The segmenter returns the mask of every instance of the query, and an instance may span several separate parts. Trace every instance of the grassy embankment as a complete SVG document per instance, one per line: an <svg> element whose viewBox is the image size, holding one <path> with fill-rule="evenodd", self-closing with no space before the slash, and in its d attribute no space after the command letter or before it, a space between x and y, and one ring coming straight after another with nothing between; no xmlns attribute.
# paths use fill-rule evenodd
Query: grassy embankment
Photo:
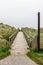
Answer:
<svg viewBox="0 0 43 65"><path fill-rule="evenodd" d="M1 59L9 55L10 55L10 51L9 51L12 43L17 33L17 29L8 25L6 25L2 23L0 23L0 59Z"/></svg>
<svg viewBox="0 0 43 65"><path fill-rule="evenodd" d="M29 46L30 46L30 52L27 53L28 58L29 57L37 63L37 64L42 65L43 65L43 28L39 29L41 30L40 35L40 52L38 54L37 50L35 52L35 49L37 49L37 31L36 29L26 28L22 28L22 32L23 31L27 41Z"/></svg>

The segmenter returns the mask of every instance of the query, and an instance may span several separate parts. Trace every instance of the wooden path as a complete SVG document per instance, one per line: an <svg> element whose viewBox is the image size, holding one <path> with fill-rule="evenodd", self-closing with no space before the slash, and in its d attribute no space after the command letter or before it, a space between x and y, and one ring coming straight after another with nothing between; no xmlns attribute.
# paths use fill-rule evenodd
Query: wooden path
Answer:
<svg viewBox="0 0 43 65"><path fill-rule="evenodd" d="M11 55L6 58L2 60L0 60L0 65L38 65L36 63L26 56L27 50L28 52L27 48L28 46L24 36L23 32L18 32L18 33L11 47Z"/></svg>

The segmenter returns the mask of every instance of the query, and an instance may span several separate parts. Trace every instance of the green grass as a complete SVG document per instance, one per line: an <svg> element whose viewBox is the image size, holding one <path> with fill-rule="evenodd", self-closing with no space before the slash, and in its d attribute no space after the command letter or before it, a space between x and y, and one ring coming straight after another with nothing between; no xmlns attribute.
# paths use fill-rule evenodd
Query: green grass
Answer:
<svg viewBox="0 0 43 65"><path fill-rule="evenodd" d="M10 55L9 47L7 47L3 49L0 49L0 60L5 58L6 57Z"/></svg>
<svg viewBox="0 0 43 65"><path fill-rule="evenodd" d="M5 40L9 41L9 37L14 33L18 30L17 29L8 25L6 25L2 23L0 23L0 38L7 39Z"/></svg>
<svg viewBox="0 0 43 65"><path fill-rule="evenodd" d="M16 35L16 33L17 33L18 29L16 29L15 27L11 27L12 26L6 25L6 24L0 23L0 60L6 57L6 56L10 55L10 51L9 50L11 46L12 42L13 41ZM10 37L12 38L9 40ZM14 35L13 34L14 34ZM13 35L13 36L12 35ZM11 36L12 36L12 37Z"/></svg>
<svg viewBox="0 0 43 65"><path fill-rule="evenodd" d="M37 33L36 29L26 28L22 28L22 30L29 39L32 40Z"/></svg>
<svg viewBox="0 0 43 65"><path fill-rule="evenodd" d="M5 48L10 46L10 42L5 39L0 39L0 49Z"/></svg>
<svg viewBox="0 0 43 65"><path fill-rule="evenodd" d="M43 65L43 49L42 51L40 50L39 54L37 51L29 50L31 51L27 53L28 58L29 57L38 64L41 65Z"/></svg>
<svg viewBox="0 0 43 65"><path fill-rule="evenodd" d="M34 38L37 37L37 29L28 28L26 27L27 28L22 28L23 33L24 32L27 39L25 39L29 42L27 43L32 43L34 47L34 44L37 44L37 40ZM43 49L43 28L41 28L40 31L40 48ZM34 43L33 44L33 42L34 42Z"/></svg>
<svg viewBox="0 0 43 65"><path fill-rule="evenodd" d="M43 28L40 29L40 49L41 49L39 53L38 54L37 50L33 50L38 48L37 47L36 44L37 46L37 38L36 40L37 36L37 30L35 29L29 28L25 27L27 28L22 28L22 30L28 43L30 46L31 44L30 50L31 51L27 53L28 58L29 57L38 64L41 65L43 65ZM34 44L36 47L34 48ZM32 46L33 43L33 48ZM31 49L32 47L33 49ZM36 36L36 37L35 38L35 36Z"/></svg>
<svg viewBox="0 0 43 65"><path fill-rule="evenodd" d="M35 40L35 39L37 35L37 30L35 29L29 28L25 27L27 28L22 28L22 30L28 43L29 47L34 47L32 48L36 47L36 44L37 40Z"/></svg>
<svg viewBox="0 0 43 65"><path fill-rule="evenodd" d="M40 33L40 48L43 48L43 33Z"/></svg>

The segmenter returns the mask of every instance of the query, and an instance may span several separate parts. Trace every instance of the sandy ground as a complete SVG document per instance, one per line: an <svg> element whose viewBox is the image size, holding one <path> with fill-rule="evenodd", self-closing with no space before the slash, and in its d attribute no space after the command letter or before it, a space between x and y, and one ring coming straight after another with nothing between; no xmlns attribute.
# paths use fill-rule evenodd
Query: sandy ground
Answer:
<svg viewBox="0 0 43 65"><path fill-rule="evenodd" d="M23 32L19 32L16 37L11 47L11 55L6 58L2 60L0 60L0 65L38 65L36 63L26 56L27 51L27 47L28 47L27 43L23 34Z"/></svg>

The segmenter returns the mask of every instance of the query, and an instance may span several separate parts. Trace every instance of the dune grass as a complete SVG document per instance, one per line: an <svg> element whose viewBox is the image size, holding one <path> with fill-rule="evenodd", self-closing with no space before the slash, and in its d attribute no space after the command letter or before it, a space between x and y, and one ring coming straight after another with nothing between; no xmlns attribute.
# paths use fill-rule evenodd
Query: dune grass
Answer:
<svg viewBox="0 0 43 65"><path fill-rule="evenodd" d="M16 35L17 29L14 27L12 27L8 25L1 23L0 24L0 59L2 59L9 55L10 55L10 51L9 50L11 46L12 42L11 41L14 41L12 39L14 39ZM11 40L9 40L9 37L13 35L11 34L14 34L12 38L11 39Z"/></svg>
<svg viewBox="0 0 43 65"><path fill-rule="evenodd" d="M43 65L43 49L41 49L40 52L35 51L33 50L29 50L31 51L27 53L28 58L29 57L39 65Z"/></svg>
<svg viewBox="0 0 43 65"><path fill-rule="evenodd" d="M31 59L34 60L38 65L43 65L43 28L40 29L40 51L39 52L37 52L37 47L35 48L31 46L31 48L30 48L30 52L27 53L27 56L30 57ZM25 38L26 38L27 42L30 44L32 43L32 41L34 41L33 46L34 44L37 44L37 40L36 40L37 37L35 38L35 34L37 36L37 30L36 29L32 29L32 28L22 28L23 33L25 33L25 36L26 36ZM35 39L34 38L35 38Z"/></svg>

